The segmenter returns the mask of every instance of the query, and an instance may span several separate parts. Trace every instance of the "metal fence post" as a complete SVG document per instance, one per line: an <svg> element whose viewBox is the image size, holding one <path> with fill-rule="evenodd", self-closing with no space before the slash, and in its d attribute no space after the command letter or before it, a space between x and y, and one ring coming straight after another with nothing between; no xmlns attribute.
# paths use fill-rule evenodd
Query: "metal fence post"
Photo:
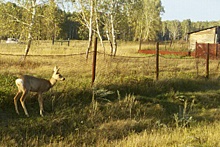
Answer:
<svg viewBox="0 0 220 147"><path fill-rule="evenodd" d="M70 39L68 37L68 46L70 46Z"/></svg>
<svg viewBox="0 0 220 147"><path fill-rule="evenodd" d="M92 82L91 86L93 86L95 80L96 66L97 50L97 42L98 38L96 36L94 43L94 48L93 59L92 72Z"/></svg>
<svg viewBox="0 0 220 147"><path fill-rule="evenodd" d="M156 80L160 79L159 78L159 42L157 42L156 47Z"/></svg>
<svg viewBox="0 0 220 147"><path fill-rule="evenodd" d="M53 36L52 38L52 45L54 45L54 40L55 40Z"/></svg>

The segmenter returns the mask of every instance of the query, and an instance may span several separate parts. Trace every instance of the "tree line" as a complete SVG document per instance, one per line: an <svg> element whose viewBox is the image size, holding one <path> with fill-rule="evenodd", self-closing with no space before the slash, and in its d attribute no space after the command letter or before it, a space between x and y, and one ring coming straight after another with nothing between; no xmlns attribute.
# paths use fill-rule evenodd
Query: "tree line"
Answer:
<svg viewBox="0 0 220 147"><path fill-rule="evenodd" d="M121 40L130 41L139 40L141 35L143 40L149 41L164 40L175 40L186 39L187 33L190 32L195 31L209 27L219 25L220 21L203 21L193 22L189 19L181 21L177 20L171 20L161 21L161 16L164 12L163 7L160 0L153 1L151 5L147 4L151 2L148 0L140 6L142 0L138 0L133 2L127 3L128 0L125 0L115 6L119 10L114 10L119 14L115 14L115 30L117 39ZM37 8L37 15L34 26L34 31L33 33L34 39L45 40L52 39L53 36L57 39L68 39L66 38L84 40L89 39L89 35L88 23L90 10L89 9L90 4L85 1L74 5L79 5L74 7L75 11L71 12L67 12L59 7L56 2L51 0L47 3L39 4ZM0 34L1 38L13 37L23 39L27 39L27 33L28 31L25 26L29 14L27 9L11 2L9 2L0 4L0 27L1 25ZM98 16L99 30L104 40L108 38L106 33L108 22L104 22L108 13L107 9L110 3L107 1L103 1L103 8L99 7L99 12L96 12Z"/></svg>
<svg viewBox="0 0 220 147"><path fill-rule="evenodd" d="M115 54L117 50L117 40L132 41L165 41L186 40L188 31L190 32L213 26L219 25L220 21L214 21L210 22L206 21L193 22L189 19L181 21L177 20L161 21L161 15L165 13L162 5L161 0L67 0L63 1L55 0L46 0L42 1L38 0L22 0L24 1L16 0L6 1L0 0L0 35L1 39L5 39L9 37L14 37L23 40L27 40L28 44L26 48L26 53L28 53L32 39L39 40L62 39L76 39L89 40L87 51L88 52L91 46L91 42L94 35L98 37L102 44L102 40L108 40L112 48L112 54ZM67 4L72 6L72 11L66 11L65 8Z"/></svg>
<svg viewBox="0 0 220 147"><path fill-rule="evenodd" d="M176 20L163 21L162 24L161 28L162 28L160 33L158 37L159 39L163 41L176 40L187 40L187 35L188 33L200 30L214 26L218 26L220 25L220 21L200 21L194 22L189 19L187 19L182 21Z"/></svg>

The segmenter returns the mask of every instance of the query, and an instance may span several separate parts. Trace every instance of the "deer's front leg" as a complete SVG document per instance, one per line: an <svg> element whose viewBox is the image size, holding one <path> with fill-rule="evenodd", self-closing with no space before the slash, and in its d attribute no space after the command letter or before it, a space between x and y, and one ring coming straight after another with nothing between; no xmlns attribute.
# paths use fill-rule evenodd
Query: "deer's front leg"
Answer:
<svg viewBox="0 0 220 147"><path fill-rule="evenodd" d="M40 110L40 114L43 118L43 110L44 112L43 107L43 102L42 93L38 93L38 99Z"/></svg>
<svg viewBox="0 0 220 147"><path fill-rule="evenodd" d="M14 98L14 103L15 109L17 114L19 114L17 103L19 96L19 95L21 92L22 91L18 91Z"/></svg>
<svg viewBox="0 0 220 147"><path fill-rule="evenodd" d="M21 98L20 99L21 104L24 110L26 116L29 117L29 115L26 108L25 103L25 99L28 93L28 92L26 89L22 94Z"/></svg>

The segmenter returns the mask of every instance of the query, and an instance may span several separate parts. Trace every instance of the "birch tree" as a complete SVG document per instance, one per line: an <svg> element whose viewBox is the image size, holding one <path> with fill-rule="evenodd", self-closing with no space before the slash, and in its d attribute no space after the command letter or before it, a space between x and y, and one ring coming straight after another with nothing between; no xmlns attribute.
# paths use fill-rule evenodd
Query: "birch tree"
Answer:
<svg viewBox="0 0 220 147"><path fill-rule="evenodd" d="M102 21L103 19L102 14L103 14L101 10L100 12L100 8L97 6L101 5L99 4L99 0L95 0L95 5L93 6L95 6L94 10L94 14L96 27L95 33L96 32L100 40L101 45L104 51L104 57L105 55L105 48L102 37L103 35L100 30L103 28L99 27L103 25L103 21Z"/></svg>
<svg viewBox="0 0 220 147"><path fill-rule="evenodd" d="M6 29L10 28L12 33L9 33L5 36L8 36L8 34L13 34L14 31L15 33L17 28L18 29L20 34L14 35L12 36L19 37L23 36L25 37L22 37L27 39L24 55L21 61L25 61L31 47L32 41L34 37L39 37L37 36L43 32L39 29L45 29L40 26L40 22L44 22L46 25L48 21L49 23L48 24L53 26L57 23L53 21L56 20L54 11L57 10L56 5L54 0L47 1L33 0L14 0L6 3L5 1L0 1L1 8L0 10L4 15L0 16L1 18L4 17L6 18L7 24L3 22L0 21L1 24L2 22L2 26L8 26L4 28ZM48 7L52 7L44 16L44 12L38 12L40 11L44 11L46 4L49 4ZM55 28L50 29L54 32ZM53 13L54 15L47 15L51 13ZM59 18L61 16L56 16L57 17ZM12 26L15 25L17 26Z"/></svg>
<svg viewBox="0 0 220 147"><path fill-rule="evenodd" d="M143 39L146 40L155 40L157 37L158 32L160 31L161 25L161 19L160 14L164 11L160 0L142 0L143 9L141 19L139 19L141 22L141 28L143 32Z"/></svg>
<svg viewBox="0 0 220 147"><path fill-rule="evenodd" d="M118 13L116 13L118 5L117 0L112 0L110 1L109 10L106 10L110 13L106 15L107 17L106 19L108 24L107 26L106 24L107 28L107 34L108 38L111 48L111 55L116 56L117 48L117 44L115 32L116 15ZM109 37L109 31L111 34L110 36L112 37Z"/></svg>
<svg viewBox="0 0 220 147"><path fill-rule="evenodd" d="M20 29L18 29L22 27L22 25L21 24L15 21L11 21L10 16L17 16L21 11L21 9L17 6L14 4L9 2L5 3L2 3L2 1L0 1L0 29L1 27L0 32L0 36L5 37L9 37L18 38L20 34ZM10 15L7 14L11 13L10 14ZM9 34L11 35L8 35Z"/></svg>
<svg viewBox="0 0 220 147"><path fill-rule="evenodd" d="M73 5L74 9L79 13L76 13L76 17L72 18L76 21L77 21L82 24L83 28L89 29L88 30L88 43L86 51L86 59L88 59L89 52L91 48L92 44L92 41L94 29L94 16L95 4L94 0L89 0L89 2L86 0L75 0L73 1ZM86 30L82 30L82 33L86 32L84 31Z"/></svg>
<svg viewBox="0 0 220 147"><path fill-rule="evenodd" d="M187 35L188 37L187 32L188 34L191 30L191 20L189 19L185 20L184 19L181 23L182 33L181 32L182 36L182 39L187 40Z"/></svg>
<svg viewBox="0 0 220 147"><path fill-rule="evenodd" d="M181 25L180 21L176 20L172 21L167 21L168 23L169 34L171 39L171 41L175 41L177 39L181 37Z"/></svg>
<svg viewBox="0 0 220 147"><path fill-rule="evenodd" d="M88 59L89 52L91 48L92 44L93 34L93 19L94 15L93 17L94 13L94 1L92 0L90 0L90 13L89 24L89 28L88 26L89 30L89 40L87 49L86 54L86 59Z"/></svg>
<svg viewBox="0 0 220 147"><path fill-rule="evenodd" d="M141 46L142 40L147 41L152 40L150 41L154 41L158 39L161 28L161 18L160 16L164 11L160 0L125 0L126 2L127 20L128 18L129 27L131 31L134 35L133 40L136 41L138 40L139 42L139 49L141 49Z"/></svg>
<svg viewBox="0 0 220 147"><path fill-rule="evenodd" d="M30 6L27 5L27 7L24 6L25 9L26 7L27 11L29 11L31 15L30 14L31 18L29 23L27 23L28 33L28 37L27 44L25 50L24 59L22 60L25 60L29 52L31 46L32 38L33 31L33 27L35 23L36 15L36 5L37 7L36 3L36 0L31 0L30 2Z"/></svg>
<svg viewBox="0 0 220 147"><path fill-rule="evenodd" d="M120 22L122 22L123 15L124 15L126 0L103 0L101 5L103 14L105 14L104 21L104 27L106 31L106 37L107 37L110 44L111 50L110 48L111 55L116 56L117 50L117 33L121 32L120 31L119 29L123 26L120 26Z"/></svg>
<svg viewBox="0 0 220 147"><path fill-rule="evenodd" d="M105 53L105 49L102 39L103 34L102 36L100 29L100 24L103 24L102 17L101 15L103 14L99 7L103 1L97 0L90 0L88 4L87 0L76 0L74 4L74 8L79 12L74 19L75 20L81 23L83 28L85 28L84 27L88 29L88 44L86 52L86 58L87 60L88 56L92 43L92 39L95 33L99 38ZM83 31L82 33L84 33Z"/></svg>
<svg viewBox="0 0 220 147"><path fill-rule="evenodd" d="M25 51L23 61L25 60L31 46L33 30L33 27L35 23L36 13L36 9L37 5L36 0L27 1L23 1L17 0L18 1L14 1L14 3L10 9L9 7L9 11L5 9L6 14L4 15L7 15L10 21L19 23L23 25L27 30L28 34L27 39L28 37L26 48L25 46ZM25 13L14 14L13 12L15 11L14 5L16 5L17 8L21 9L21 11L25 11L27 15L24 15ZM22 17L19 17L19 14L23 14ZM27 16L27 19L25 20L24 16ZM3 0L2 2L1 0L1 4L4 4ZM10 24L9 25L10 27Z"/></svg>

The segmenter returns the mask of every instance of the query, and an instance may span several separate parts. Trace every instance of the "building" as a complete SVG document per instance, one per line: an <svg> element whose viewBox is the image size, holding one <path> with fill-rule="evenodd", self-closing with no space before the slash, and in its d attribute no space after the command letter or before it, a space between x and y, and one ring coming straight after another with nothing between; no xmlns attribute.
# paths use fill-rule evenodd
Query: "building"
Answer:
<svg viewBox="0 0 220 147"><path fill-rule="evenodd" d="M196 48L196 42L199 43L206 43L219 44L220 42L220 26L215 26L211 27L200 30L188 33L189 49L190 51L194 51Z"/></svg>

